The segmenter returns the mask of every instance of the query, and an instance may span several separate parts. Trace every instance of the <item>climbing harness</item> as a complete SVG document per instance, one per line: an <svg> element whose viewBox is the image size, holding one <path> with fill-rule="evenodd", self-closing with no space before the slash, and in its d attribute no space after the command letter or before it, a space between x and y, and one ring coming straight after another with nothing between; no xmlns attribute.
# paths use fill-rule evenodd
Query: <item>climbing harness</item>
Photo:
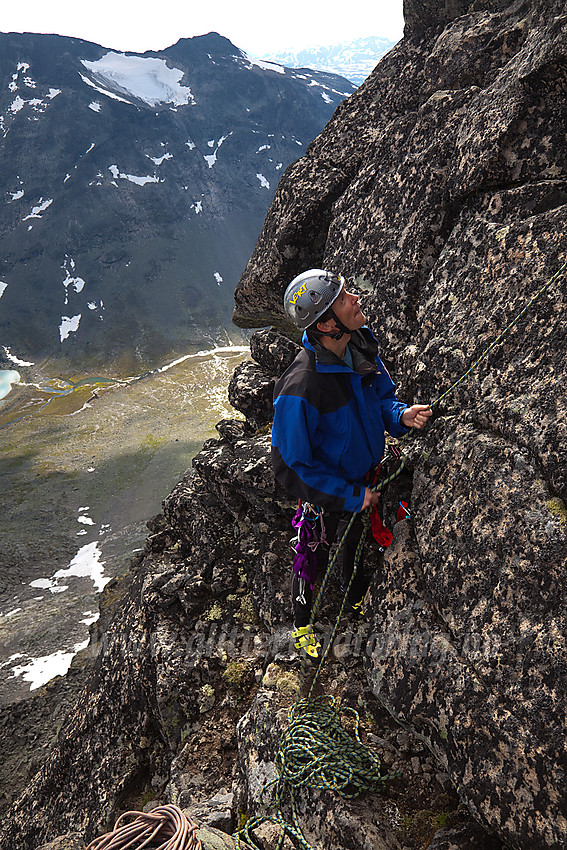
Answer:
<svg viewBox="0 0 567 850"><path fill-rule="evenodd" d="M305 595L306 584L311 590L317 578L317 560L316 551L320 544L327 545L325 526L322 512L309 503L300 501L297 511L292 521L293 526L298 532L290 541L294 551L293 572L297 579L297 588L294 602L304 606L308 605ZM295 648L303 654L315 661L319 656L320 644L315 637L312 626L302 626L293 628L292 634Z"/></svg>
<svg viewBox="0 0 567 850"><path fill-rule="evenodd" d="M158 806L149 813L134 811L123 813L117 820L113 830L94 840L88 845L87 850L140 850L147 847L152 847L156 850L202 850L201 840L197 837L198 825L188 817L177 807L173 805Z"/></svg>
<svg viewBox="0 0 567 850"><path fill-rule="evenodd" d="M303 850L315 850L304 838L298 821L296 795L298 789L305 786L333 790L344 796L357 796L362 790L379 790L392 775L380 776L380 763L375 753L361 743L358 733L358 713L353 709L342 708L355 718L354 738L342 727L335 699L327 696L313 697L314 689L336 635L361 555L370 519L370 511L366 510L362 516L363 530L356 549L352 573L333 629L322 654L306 697L300 698L305 684L306 658L302 660L299 685L295 702L289 713L289 726L281 740L276 759L277 779L270 783L276 790L276 806L274 815L251 819L236 835L236 845L239 849L241 833L250 846L256 846L250 831L266 820L279 824L282 830L275 850L281 850L286 834L293 836ZM463 374L444 392L430 404L430 408L436 407L468 377L521 319L535 302L546 292L567 266L567 259L550 279L529 300L524 307ZM383 463L394 459L398 462L391 474L370 486L374 492L380 491L401 474L406 462L399 445L415 433L415 426L398 440L398 446L390 445ZM357 515L353 512L328 566L312 607L309 626L313 626L324 593L335 566L339 550L344 545ZM372 769L366 768L358 773L350 772L350 752L356 752L355 758L366 765L372 764ZM282 812L286 791L289 795L293 823L286 822ZM409 518L406 502L399 502L398 519ZM351 787L355 790L351 793L346 790Z"/></svg>

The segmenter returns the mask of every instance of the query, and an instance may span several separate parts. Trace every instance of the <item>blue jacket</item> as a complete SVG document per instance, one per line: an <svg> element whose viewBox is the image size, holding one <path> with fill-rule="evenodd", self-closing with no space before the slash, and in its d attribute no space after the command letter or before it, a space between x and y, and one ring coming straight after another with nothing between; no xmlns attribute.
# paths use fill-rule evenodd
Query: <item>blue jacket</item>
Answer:
<svg viewBox="0 0 567 850"><path fill-rule="evenodd" d="M276 477L283 486L297 497L332 511L360 511L364 500L365 475L379 463L384 454L386 429L394 438L408 431L400 420L406 405L396 399L394 383L377 354L377 343L370 330L364 327L351 334L350 348L353 356L353 368L304 333L303 340L304 348L276 383L274 393L274 418L272 434L272 461Z"/></svg>

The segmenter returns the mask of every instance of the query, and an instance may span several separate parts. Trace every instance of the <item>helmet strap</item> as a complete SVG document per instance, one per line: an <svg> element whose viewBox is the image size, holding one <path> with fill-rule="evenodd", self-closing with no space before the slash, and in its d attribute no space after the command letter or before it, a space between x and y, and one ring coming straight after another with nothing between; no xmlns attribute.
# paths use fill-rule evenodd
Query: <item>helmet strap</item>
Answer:
<svg viewBox="0 0 567 850"><path fill-rule="evenodd" d="M342 336L346 334L350 335L352 332L352 330L348 329L337 316L333 309L329 307L329 311L335 323L337 328L336 330L324 332L317 329L316 333L320 335L328 336L333 339L340 340Z"/></svg>

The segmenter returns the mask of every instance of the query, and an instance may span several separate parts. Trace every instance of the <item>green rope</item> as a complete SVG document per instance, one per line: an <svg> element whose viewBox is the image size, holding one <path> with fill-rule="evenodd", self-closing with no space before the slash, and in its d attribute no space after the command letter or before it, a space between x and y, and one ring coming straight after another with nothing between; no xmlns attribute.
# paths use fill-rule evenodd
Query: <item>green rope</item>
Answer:
<svg viewBox="0 0 567 850"><path fill-rule="evenodd" d="M335 698L328 696L313 697L313 691L336 635L358 564L361 558L370 519L370 508L362 516L363 530L356 549L352 573L341 604L332 632L322 655L306 698L301 698L308 661L306 656L302 661L299 686L295 702L288 714L288 728L282 737L276 757L276 769L279 777L266 787L276 786L276 807L274 815L252 818L236 834L236 846L239 850L241 836L254 847L258 847L249 832L267 820L280 825L281 829L276 850L281 850L286 834L294 837L302 850L315 850L304 838L297 816L296 792L304 786L335 791L345 798L357 797L362 791L382 789L387 780L399 774L380 775L380 760L374 752L359 741L359 715L353 708L343 707L342 711L354 718L354 732L352 736L341 725L339 707ZM532 297L515 317L470 366L451 386L428 406L434 408L468 377L521 319L567 267L567 259L562 266ZM324 593L337 561L339 551L344 544L357 515L353 513L329 563L312 608L309 626L313 626ZM393 473L372 487L374 492L381 490L401 474L406 462L403 456ZM292 815L292 824L285 820L281 810L288 791ZM416 432L415 426L398 441L405 441Z"/></svg>
<svg viewBox="0 0 567 850"><path fill-rule="evenodd" d="M382 774L379 756L361 742L359 734L359 716L357 711L349 707L340 708L337 700L331 696L323 695L313 699L305 698L294 704L288 714L288 728L282 737L276 758L278 777L268 787L275 787L277 807L275 815L268 817L258 817L248 821L237 834L236 844L239 849L241 837L256 848L251 831L267 819L282 827L277 847L281 849L286 834L293 836L303 850L314 850L304 837L298 820L296 794L303 787L334 791L346 799L356 798L361 792L382 790L389 779L396 777L400 773ZM282 814L282 805L289 790L292 824L286 822ZM353 722L353 732L346 731L341 721L341 713L350 717Z"/></svg>
<svg viewBox="0 0 567 850"><path fill-rule="evenodd" d="M460 385L481 362L487 358L489 353L498 345L514 326L516 326L537 300L550 288L553 283L567 267L567 259L563 264L545 284L531 297L520 311L480 355L473 363L449 388L430 404L432 408L436 406ZM410 429L412 430L401 439L406 439L416 429Z"/></svg>
<svg viewBox="0 0 567 850"><path fill-rule="evenodd" d="M281 781L297 788L304 786L332 790L347 798L356 798L363 790L382 787L388 776L382 775L380 759L362 743L359 736L359 715L355 709L343 706L342 711L354 720L354 728L351 735L342 725L340 715L341 710L335 698L324 695L312 699L306 698L294 704L288 714L289 727L283 736L276 760L276 767Z"/></svg>

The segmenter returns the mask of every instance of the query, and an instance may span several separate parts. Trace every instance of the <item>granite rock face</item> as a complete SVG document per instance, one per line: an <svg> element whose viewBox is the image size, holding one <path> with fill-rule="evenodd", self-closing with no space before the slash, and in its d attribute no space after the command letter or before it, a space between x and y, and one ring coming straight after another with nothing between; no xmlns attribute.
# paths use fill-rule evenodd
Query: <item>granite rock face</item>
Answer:
<svg viewBox="0 0 567 850"><path fill-rule="evenodd" d="M405 3L406 37L382 60L366 83L337 109L327 127L283 177L253 255L237 287L235 321L244 325L268 321L288 332L280 305L284 288L293 276L311 265L341 272L360 295L383 354L400 385L399 398L435 401L469 367L567 259L567 19L563 2L466 2ZM516 848L564 847L567 840L564 770L567 755L565 709L567 431L561 410L567 380L565 352L566 287L564 274L555 281L476 369L439 404L437 420L411 450L413 474L413 526L400 531L369 596L373 638L369 645L367 675L375 694L399 720L416 731L444 763L461 796L479 821ZM250 301L252 286L260 303Z"/></svg>

